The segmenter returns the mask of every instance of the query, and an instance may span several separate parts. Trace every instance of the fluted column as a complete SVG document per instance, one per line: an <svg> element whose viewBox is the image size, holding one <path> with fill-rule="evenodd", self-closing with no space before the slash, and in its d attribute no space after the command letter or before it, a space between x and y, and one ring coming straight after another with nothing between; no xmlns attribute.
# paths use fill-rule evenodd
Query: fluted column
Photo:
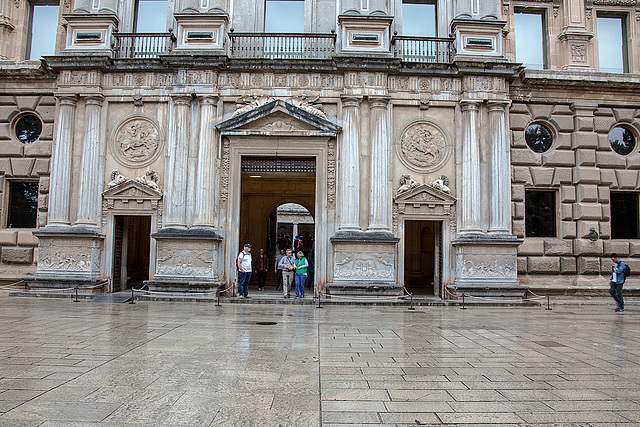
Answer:
<svg viewBox="0 0 640 427"><path fill-rule="evenodd" d="M174 107L171 110L173 117L171 117L173 128L172 136L169 141L169 146L165 190L166 213L164 217L164 227L186 227L187 166L189 149L191 98L190 96L177 96L173 98Z"/></svg>
<svg viewBox="0 0 640 427"><path fill-rule="evenodd" d="M99 182L102 172L100 166L100 123L101 109L104 98L102 95L90 95L85 98L85 116L84 143L82 157L81 175L79 196L77 210L77 224L96 226L98 223L100 212L100 193Z"/></svg>
<svg viewBox="0 0 640 427"><path fill-rule="evenodd" d="M481 232L481 187L480 164L480 154L478 134L478 101L461 101L460 103L462 114L463 138L462 157L462 217L461 232Z"/></svg>
<svg viewBox="0 0 640 427"><path fill-rule="evenodd" d="M58 95L58 100L59 104L56 133L52 155L50 183L48 225L70 225L70 202L72 162L72 152L76 105L78 97L74 95Z"/></svg>
<svg viewBox="0 0 640 427"><path fill-rule="evenodd" d="M511 201L510 190L510 153L507 135L506 124L505 108L509 105L508 101L490 101L488 105L490 133L492 139L491 144L491 168L490 217L489 232L500 233L508 233L510 229L510 205Z"/></svg>
<svg viewBox="0 0 640 427"><path fill-rule="evenodd" d="M342 136L342 143L340 153L339 210L339 230L344 231L360 230L360 217L359 213L360 207L359 201L360 195L360 169L359 165L360 159L359 141L360 115L359 109L362 98L347 96L342 98L343 129Z"/></svg>
<svg viewBox="0 0 640 427"><path fill-rule="evenodd" d="M391 195L390 181L391 153L390 132L388 118L388 109L389 97L370 97L372 138L371 147L371 194L369 200L370 207L369 230L374 231L390 231L391 217L391 205L390 201Z"/></svg>
<svg viewBox="0 0 640 427"><path fill-rule="evenodd" d="M194 223L195 226L207 227L215 227L216 223L215 194L216 162L217 155L216 150L217 145L215 138L215 120L217 113L217 104L218 98L215 96L203 96L200 101L200 136L198 150L198 160L196 180L196 205Z"/></svg>

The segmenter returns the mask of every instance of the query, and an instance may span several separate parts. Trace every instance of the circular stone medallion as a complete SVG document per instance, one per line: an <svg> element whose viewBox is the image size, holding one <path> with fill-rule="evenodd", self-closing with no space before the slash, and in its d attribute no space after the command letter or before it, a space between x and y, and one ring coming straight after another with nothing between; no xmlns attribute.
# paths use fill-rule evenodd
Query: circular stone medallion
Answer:
<svg viewBox="0 0 640 427"><path fill-rule="evenodd" d="M433 124L428 122L419 122L410 125L403 131L398 148L401 160L409 167L414 170L422 172L428 172L436 170L440 168L448 158L450 150L446 142L446 138L444 133L440 128Z"/></svg>
<svg viewBox="0 0 640 427"><path fill-rule="evenodd" d="M116 130L112 146L113 151L117 159L127 166L143 166L152 162L159 155L161 142L157 126L149 119L142 117L136 117L124 121Z"/></svg>

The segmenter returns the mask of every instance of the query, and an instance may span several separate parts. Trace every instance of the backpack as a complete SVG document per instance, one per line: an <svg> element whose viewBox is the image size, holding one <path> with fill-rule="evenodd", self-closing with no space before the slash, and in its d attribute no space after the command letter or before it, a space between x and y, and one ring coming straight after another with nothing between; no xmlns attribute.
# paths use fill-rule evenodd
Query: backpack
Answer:
<svg viewBox="0 0 640 427"><path fill-rule="evenodd" d="M630 276L631 272L630 268L628 264L625 264L625 268L623 273L625 281L629 276Z"/></svg>

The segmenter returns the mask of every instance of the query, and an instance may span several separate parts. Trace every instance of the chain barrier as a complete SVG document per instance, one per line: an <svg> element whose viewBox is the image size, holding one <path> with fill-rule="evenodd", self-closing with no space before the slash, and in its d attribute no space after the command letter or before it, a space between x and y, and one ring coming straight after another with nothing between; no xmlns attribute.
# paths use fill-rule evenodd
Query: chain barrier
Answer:
<svg viewBox="0 0 640 427"><path fill-rule="evenodd" d="M58 288L48 289L44 288L32 289L22 289L12 288L10 287L24 282L24 280L8 285L0 287L0 291L4 291L8 292L29 294L54 293L59 293L71 291L82 290L89 290L98 288L103 286L110 281L107 279L97 284L92 286L80 286L64 288Z"/></svg>
<svg viewBox="0 0 640 427"><path fill-rule="evenodd" d="M486 297L475 296L465 293L455 293L455 294L450 291L448 287L445 287L445 292L450 296L454 298L459 298L459 297L475 299L481 300L489 302L519 302L539 300L549 298L546 296L541 296L534 293L535 292L527 291L536 297L532 298L525 297L521 299L513 300L515 299L502 299Z"/></svg>
<svg viewBox="0 0 640 427"><path fill-rule="evenodd" d="M325 300L338 299L347 299L351 301L385 301L397 302L398 300L408 298L405 296L391 296L387 297L377 296L345 296L332 294L328 294L325 292L323 293L319 293L320 296L324 295Z"/></svg>

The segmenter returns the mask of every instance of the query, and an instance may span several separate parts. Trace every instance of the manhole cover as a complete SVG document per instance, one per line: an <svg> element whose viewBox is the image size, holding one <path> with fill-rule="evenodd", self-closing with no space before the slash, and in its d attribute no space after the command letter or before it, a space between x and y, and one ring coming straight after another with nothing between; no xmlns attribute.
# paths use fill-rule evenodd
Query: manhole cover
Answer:
<svg viewBox="0 0 640 427"><path fill-rule="evenodd" d="M257 325L276 325L277 323L278 322L266 321L262 321L260 322L256 322Z"/></svg>

